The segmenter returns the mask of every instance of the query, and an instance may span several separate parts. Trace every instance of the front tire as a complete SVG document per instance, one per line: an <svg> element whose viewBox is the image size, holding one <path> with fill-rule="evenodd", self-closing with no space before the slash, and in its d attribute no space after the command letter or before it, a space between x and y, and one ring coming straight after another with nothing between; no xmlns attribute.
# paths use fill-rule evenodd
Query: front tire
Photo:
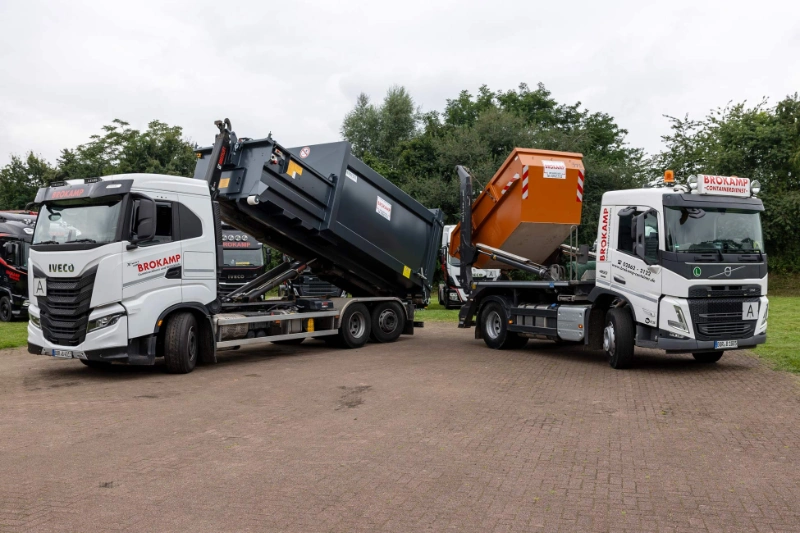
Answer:
<svg viewBox="0 0 800 533"><path fill-rule="evenodd" d="M12 307L10 299L6 296L3 296L0 300L0 322L11 322L13 319Z"/></svg>
<svg viewBox="0 0 800 533"><path fill-rule="evenodd" d="M714 352L692 353L694 358L698 363L705 364L712 364L718 362L724 354L724 351L718 351Z"/></svg>
<svg viewBox="0 0 800 533"><path fill-rule="evenodd" d="M518 349L524 347L528 341L528 337L523 337L516 333L508 331L508 316L503 306L496 302L491 302L486 305L481 313L481 324L484 342L489 348L502 350L513 349Z"/></svg>
<svg viewBox="0 0 800 533"><path fill-rule="evenodd" d="M608 356L610 366L615 369L623 369L627 368L631 365L634 354L634 333L632 317L628 310L620 308L613 308L608 311L606 318L606 326L603 333L603 348Z"/></svg>
<svg viewBox="0 0 800 533"><path fill-rule="evenodd" d="M193 314L189 312L181 312L172 316L167 325L164 342L164 356L166 368L169 373L184 374L191 372L195 367L197 362L200 342L197 322Z"/></svg>
<svg viewBox="0 0 800 533"><path fill-rule="evenodd" d="M393 342L397 340L405 329L406 318L405 313L400 305L396 302L386 302L377 304L373 309L371 315L372 337L376 342L383 343Z"/></svg>
<svg viewBox="0 0 800 533"><path fill-rule="evenodd" d="M371 326L370 315L365 305L360 303L356 303L347 307L342 317L338 335L339 345L344 348L359 348L365 345L370 336L371 330Z"/></svg>

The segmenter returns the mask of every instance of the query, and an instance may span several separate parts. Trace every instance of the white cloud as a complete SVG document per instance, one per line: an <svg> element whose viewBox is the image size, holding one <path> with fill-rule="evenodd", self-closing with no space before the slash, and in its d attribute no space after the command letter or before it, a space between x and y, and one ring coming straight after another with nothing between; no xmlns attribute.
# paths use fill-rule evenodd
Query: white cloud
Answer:
<svg viewBox="0 0 800 533"><path fill-rule="evenodd" d="M729 101L779 99L800 89L800 5L792 2L665 2L661 3L576 1L570 3L449 1L388 3L371 1L217 2L48 2L32 1L0 3L0 165L6 162L9 154L33 150L54 161L61 148L76 146L116 117L143 128L152 118L183 126L187 135L202 145L213 141L213 120L228 116L240 136L261 137L270 131L286 146L338 140L341 120L362 90L378 101L392 84L404 84L424 110L440 109L463 88L475 92L481 84L505 90L542 81L561 103L580 101L591 110L608 112L629 132L629 143L654 152L668 126L662 114L699 116Z"/></svg>

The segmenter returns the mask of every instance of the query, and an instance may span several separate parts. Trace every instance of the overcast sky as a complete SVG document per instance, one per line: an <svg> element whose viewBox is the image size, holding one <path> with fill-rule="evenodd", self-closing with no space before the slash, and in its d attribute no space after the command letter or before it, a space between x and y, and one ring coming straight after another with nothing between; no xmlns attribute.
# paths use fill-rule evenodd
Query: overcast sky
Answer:
<svg viewBox="0 0 800 533"><path fill-rule="evenodd" d="M271 130L278 142L290 146L339 140L341 120L362 91L379 101L392 84L404 85L423 111L440 110L464 88L474 92L482 83L501 90L543 82L560 103L582 102L589 110L608 112L629 132L628 142L652 152L658 151L669 124L662 114L699 117L731 100L758 102L764 95L775 101L800 89L800 1L597 2L475 1L257 1L86 1L52 2L0 0L0 164L6 164L10 153L23 154L30 149L54 162L61 148L79 145L116 117L143 129L152 118L183 127L187 136L203 146L213 142L213 120L227 116L240 136L263 137Z"/></svg>

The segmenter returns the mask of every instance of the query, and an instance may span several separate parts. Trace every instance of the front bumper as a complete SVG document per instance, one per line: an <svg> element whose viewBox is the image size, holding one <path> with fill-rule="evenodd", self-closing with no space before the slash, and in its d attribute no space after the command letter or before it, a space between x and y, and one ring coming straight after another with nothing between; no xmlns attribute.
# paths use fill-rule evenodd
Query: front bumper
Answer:
<svg viewBox="0 0 800 533"><path fill-rule="evenodd" d="M713 351L718 351L714 346L714 341L699 341L695 339L676 339L667 337L666 332L662 331L657 342L657 348L665 350L669 352L677 353ZM738 349L749 348L766 342L766 333L761 333L745 339L738 339Z"/></svg>
<svg viewBox="0 0 800 533"><path fill-rule="evenodd" d="M28 327L28 350L30 354L43 355L66 359L80 359L104 362L116 362L137 365L152 365L155 361L155 336L147 336L129 340L128 336L127 317L123 317L114 325L87 334L84 342L76 346L64 346L53 344L45 338L42 330L29 322Z"/></svg>

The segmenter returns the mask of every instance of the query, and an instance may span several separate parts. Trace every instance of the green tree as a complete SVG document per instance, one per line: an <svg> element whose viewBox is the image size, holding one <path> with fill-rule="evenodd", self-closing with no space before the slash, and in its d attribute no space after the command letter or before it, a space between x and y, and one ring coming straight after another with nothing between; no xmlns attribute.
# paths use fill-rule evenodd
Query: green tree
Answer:
<svg viewBox="0 0 800 533"><path fill-rule="evenodd" d="M104 135L93 135L88 143L81 145L74 149L64 149L59 160L59 178L64 179L75 179L127 173L154 173L189 177L193 174L195 163L194 146L182 137L182 128L155 121L149 122L147 130L141 131L130 128L128 123L116 118L111 124L103 127Z"/></svg>
<svg viewBox="0 0 800 533"><path fill-rule="evenodd" d="M673 169L679 179L684 180L693 174L735 175L759 180L763 187L762 197L765 207L762 221L766 248L772 270L800 270L800 197L800 100L794 93L771 107L766 99L751 107L744 102L713 110L702 120L679 119L670 117L671 133L662 137L666 149L652 159L656 172Z"/></svg>
<svg viewBox="0 0 800 533"><path fill-rule="evenodd" d="M25 158L11 155L11 161L0 170L0 209L8 210L23 209L26 204L34 200L37 190L52 181L56 174L56 169L43 159L37 156L33 152L29 152Z"/></svg>

